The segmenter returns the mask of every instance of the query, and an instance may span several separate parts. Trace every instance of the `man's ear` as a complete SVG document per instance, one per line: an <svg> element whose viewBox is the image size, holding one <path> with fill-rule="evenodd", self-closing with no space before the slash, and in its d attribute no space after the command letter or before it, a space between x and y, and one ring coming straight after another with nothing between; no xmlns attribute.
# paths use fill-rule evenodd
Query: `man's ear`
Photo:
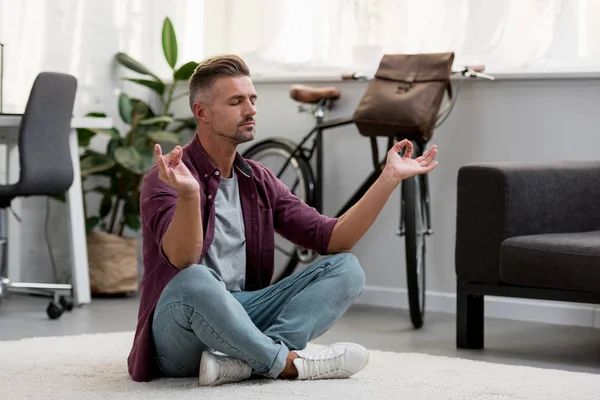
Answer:
<svg viewBox="0 0 600 400"><path fill-rule="evenodd" d="M203 123L206 124L210 122L210 120L207 106L206 105L202 103L197 102L193 104L193 113L196 119L199 123Z"/></svg>

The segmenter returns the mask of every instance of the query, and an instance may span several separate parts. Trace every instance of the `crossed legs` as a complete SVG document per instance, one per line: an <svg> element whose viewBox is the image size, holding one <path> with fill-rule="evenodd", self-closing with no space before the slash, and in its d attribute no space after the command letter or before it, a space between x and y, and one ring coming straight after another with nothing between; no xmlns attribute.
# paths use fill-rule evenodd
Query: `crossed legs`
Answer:
<svg viewBox="0 0 600 400"><path fill-rule="evenodd" d="M262 290L229 293L216 273L203 265L193 265L179 272L169 283L162 293L155 311L152 328L156 354L155 361L162 375L174 377L198 376L201 356L204 350L214 350L247 362L257 374L277 378L284 370L289 351L304 349L309 341L325 333L347 310L364 289L365 275L356 257L348 253L341 253L330 256L283 280Z"/></svg>

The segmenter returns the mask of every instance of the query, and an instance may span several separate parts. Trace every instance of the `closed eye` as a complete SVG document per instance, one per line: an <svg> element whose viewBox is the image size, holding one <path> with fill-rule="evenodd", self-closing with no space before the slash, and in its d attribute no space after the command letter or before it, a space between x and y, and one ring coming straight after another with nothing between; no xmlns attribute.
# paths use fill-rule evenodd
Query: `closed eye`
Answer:
<svg viewBox="0 0 600 400"><path fill-rule="evenodd" d="M241 102L245 101L248 97L243 95L241 95L231 96L229 104L233 106L235 105L239 105ZM249 97L250 102L254 106L257 100L257 96L258 95L254 94L250 96Z"/></svg>

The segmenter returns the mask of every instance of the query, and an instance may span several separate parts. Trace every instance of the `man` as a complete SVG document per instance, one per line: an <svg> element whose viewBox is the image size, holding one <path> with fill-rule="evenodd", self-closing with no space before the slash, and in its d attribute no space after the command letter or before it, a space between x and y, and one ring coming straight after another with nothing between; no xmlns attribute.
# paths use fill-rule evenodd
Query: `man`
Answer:
<svg viewBox="0 0 600 400"><path fill-rule="evenodd" d="M128 359L129 372L135 381L146 381L159 376L180 377L199 376L199 385L214 385L245 380L253 374L279 379L320 379L349 377L367 366L369 355L364 347L350 343L338 343L316 352L305 351L306 343L327 331L346 311L363 290L365 275L358 261L349 252L373 223L390 195L402 179L431 171L435 166L436 146L431 147L421 158L411 159L411 144L403 140L388 152L386 165L380 177L360 201L338 219L325 216L303 203L271 172L258 162L243 159L236 150L237 145L254 139L257 95L244 62L235 55L209 58L199 65L189 82L190 106L197 124L197 132L192 141L163 157L160 146L155 147L155 166L146 175L141 192L141 212L143 225L144 273L141 283L140 308L133 346ZM292 242L328 257L271 286L274 258L274 229ZM403 158L398 153L405 146L407 150Z"/></svg>

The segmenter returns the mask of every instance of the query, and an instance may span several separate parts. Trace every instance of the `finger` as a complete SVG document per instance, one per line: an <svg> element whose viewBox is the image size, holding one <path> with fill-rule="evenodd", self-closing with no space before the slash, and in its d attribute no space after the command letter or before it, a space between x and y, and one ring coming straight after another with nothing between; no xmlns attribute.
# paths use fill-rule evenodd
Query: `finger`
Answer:
<svg viewBox="0 0 600 400"><path fill-rule="evenodd" d="M413 151L413 147L412 142L407 140L405 154L404 152L403 158L412 158Z"/></svg>
<svg viewBox="0 0 600 400"><path fill-rule="evenodd" d="M174 163L175 153L172 151L163 156L163 158L164 160L167 168L170 168L176 165L175 161Z"/></svg>
<svg viewBox="0 0 600 400"><path fill-rule="evenodd" d="M174 160L179 156L180 152L180 148L179 146L175 146L165 157L168 157L169 160Z"/></svg>
<svg viewBox="0 0 600 400"><path fill-rule="evenodd" d="M165 160L169 161L167 162L172 162L175 157L175 150L173 150L171 151L165 155L164 156Z"/></svg>
<svg viewBox="0 0 600 400"><path fill-rule="evenodd" d="M167 168L167 166L161 150L160 145L156 144L155 147L155 162L159 171L159 173L163 175L166 174Z"/></svg>
<svg viewBox="0 0 600 400"><path fill-rule="evenodd" d="M177 152L173 161L175 163L173 164L178 164L181 162L183 153L183 148L182 150L181 146L177 145L176 147L175 145L174 151L178 151Z"/></svg>
<svg viewBox="0 0 600 400"><path fill-rule="evenodd" d="M177 182L177 178L175 173L173 169L169 168L167 171L167 175L169 182L174 183L176 183Z"/></svg>
<svg viewBox="0 0 600 400"><path fill-rule="evenodd" d="M434 145L429 149L427 151L423 156L422 160L420 160L420 163L424 163L428 164L432 162L435 158L437 154L438 150L437 151L437 146Z"/></svg>
<svg viewBox="0 0 600 400"><path fill-rule="evenodd" d="M397 142L394 145L390 150L391 151L397 153L399 153L406 145L408 141L409 140L405 139L404 140Z"/></svg>
<svg viewBox="0 0 600 400"><path fill-rule="evenodd" d="M433 163L428 164L428 165L423 167L425 173L432 171L438 164L438 162L436 161L431 162Z"/></svg>

